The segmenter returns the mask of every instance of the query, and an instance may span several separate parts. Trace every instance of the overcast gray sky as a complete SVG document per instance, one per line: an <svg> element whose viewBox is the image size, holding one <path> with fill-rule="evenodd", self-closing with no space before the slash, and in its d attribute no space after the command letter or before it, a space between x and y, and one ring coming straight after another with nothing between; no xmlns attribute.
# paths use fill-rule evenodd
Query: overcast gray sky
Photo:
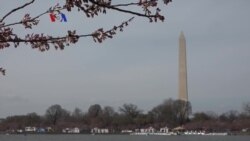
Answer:
<svg viewBox="0 0 250 141"><path fill-rule="evenodd" d="M194 112L205 111L225 112L232 109L241 110L242 102L250 102L250 20L249 16L250 10L250 0L174 0L171 4L162 9L167 21L163 23L149 23L147 19L137 18L121 33L111 40L106 40L103 44L94 43L91 38L82 38L78 43L67 48L63 51L56 51L52 49L44 54L22 44L18 49L10 48L0 51L0 66L7 68L7 75L0 78L0 117L4 117L17 114L26 114L32 112L43 114L48 107L53 104L59 104L65 109L72 110L77 106L84 111L92 104L98 104L118 107L125 103L133 103L145 111L149 110L169 98L176 99L178 94L178 39L180 32L184 31L187 43L188 82L189 98ZM69 13L65 12L68 19L68 23L51 23L48 14L42 17L39 25L32 30L24 31L22 26L17 26L14 32L22 34L36 32L40 33L44 32L54 35L62 35L69 30L76 29L79 34L90 33L100 27L110 28L131 17L130 15L109 11L107 15L103 15L94 19L88 19L80 13L76 12ZM42 13L49 7L54 5L61 0L38 0L32 5L9 17L6 22L18 21L25 13L30 12L32 16ZM0 17L12 9L26 2L18 0L1 0Z"/></svg>

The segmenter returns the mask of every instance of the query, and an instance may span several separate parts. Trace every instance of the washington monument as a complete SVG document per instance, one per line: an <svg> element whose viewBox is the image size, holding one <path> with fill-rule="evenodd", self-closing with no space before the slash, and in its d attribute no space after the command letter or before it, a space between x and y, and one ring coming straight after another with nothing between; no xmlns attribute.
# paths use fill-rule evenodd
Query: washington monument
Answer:
<svg viewBox="0 0 250 141"><path fill-rule="evenodd" d="M181 32L179 38L179 100L186 101L188 101L188 97L187 80L187 72L186 55L186 42L185 37L183 32Z"/></svg>

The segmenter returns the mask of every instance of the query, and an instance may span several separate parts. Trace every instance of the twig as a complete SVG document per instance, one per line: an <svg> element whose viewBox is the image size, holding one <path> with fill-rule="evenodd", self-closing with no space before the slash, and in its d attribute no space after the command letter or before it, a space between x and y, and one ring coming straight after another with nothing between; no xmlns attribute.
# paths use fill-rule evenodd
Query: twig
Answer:
<svg viewBox="0 0 250 141"><path fill-rule="evenodd" d="M3 17L0 21L1 22L10 15L15 12L21 9L22 9L27 6L33 3L35 0L33 0L29 2L24 4L25 5L23 5L12 10Z"/></svg>
<svg viewBox="0 0 250 141"><path fill-rule="evenodd" d="M119 5L110 5L100 3L93 0L89 0L90 2L99 6L110 9L125 13L128 13L133 15L149 18L153 18L158 16L155 15L149 15L143 14L136 12L123 9L118 8ZM130 5L134 5L134 3L130 3L132 4L127 4ZM125 7L126 5L126 4L123 4L121 5L120 6L124 5Z"/></svg>
<svg viewBox="0 0 250 141"><path fill-rule="evenodd" d="M128 3L126 4L121 4L111 5L114 7L124 7L133 5L137 5L141 3Z"/></svg>
<svg viewBox="0 0 250 141"><path fill-rule="evenodd" d="M48 10L43 13L42 13L27 21L25 22L30 22L35 20L46 14L51 12L66 9L64 8L59 8L61 9L52 10ZM16 22L8 24L1 26L1 28L6 27L13 26L14 25L21 24L24 22L22 21L18 21L20 22Z"/></svg>

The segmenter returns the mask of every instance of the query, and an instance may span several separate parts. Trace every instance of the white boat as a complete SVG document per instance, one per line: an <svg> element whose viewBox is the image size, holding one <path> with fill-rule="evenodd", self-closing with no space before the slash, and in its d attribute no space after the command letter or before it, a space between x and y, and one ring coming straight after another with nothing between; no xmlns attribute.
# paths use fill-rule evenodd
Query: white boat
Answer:
<svg viewBox="0 0 250 141"><path fill-rule="evenodd" d="M167 136L176 135L178 134L173 132L163 133L159 132L151 133L143 133L139 132L135 132L130 134L131 135L147 135L145 136L152 135L158 135Z"/></svg>

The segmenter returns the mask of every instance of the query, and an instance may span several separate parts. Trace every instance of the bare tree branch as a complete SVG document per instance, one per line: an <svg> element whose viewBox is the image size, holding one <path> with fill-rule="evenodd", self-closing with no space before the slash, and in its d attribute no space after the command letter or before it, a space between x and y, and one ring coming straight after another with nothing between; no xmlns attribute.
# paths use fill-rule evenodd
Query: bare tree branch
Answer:
<svg viewBox="0 0 250 141"><path fill-rule="evenodd" d="M5 15L0 21L1 22L10 15L15 12L26 7L27 6L33 3L35 0L33 0L29 2L24 4L25 5L23 5L12 10Z"/></svg>
<svg viewBox="0 0 250 141"><path fill-rule="evenodd" d="M114 7L125 7L133 5L137 5L140 4L139 2L137 3L131 3L121 4L111 5Z"/></svg>
<svg viewBox="0 0 250 141"><path fill-rule="evenodd" d="M88 0L92 3L102 7L114 10L125 13L127 13L138 16L143 17L150 18L148 19L154 18L158 18L163 21L164 19L164 17L158 14L153 15L149 14L143 14L136 12L128 10L118 8L119 5L113 5L109 5L104 3L98 2L94 0ZM127 6L134 5L137 3L129 3L131 4L127 4ZM144 2L140 3L140 2L136 4L142 4L147 3L149 2ZM126 4L122 4L122 5L119 6L126 6Z"/></svg>

